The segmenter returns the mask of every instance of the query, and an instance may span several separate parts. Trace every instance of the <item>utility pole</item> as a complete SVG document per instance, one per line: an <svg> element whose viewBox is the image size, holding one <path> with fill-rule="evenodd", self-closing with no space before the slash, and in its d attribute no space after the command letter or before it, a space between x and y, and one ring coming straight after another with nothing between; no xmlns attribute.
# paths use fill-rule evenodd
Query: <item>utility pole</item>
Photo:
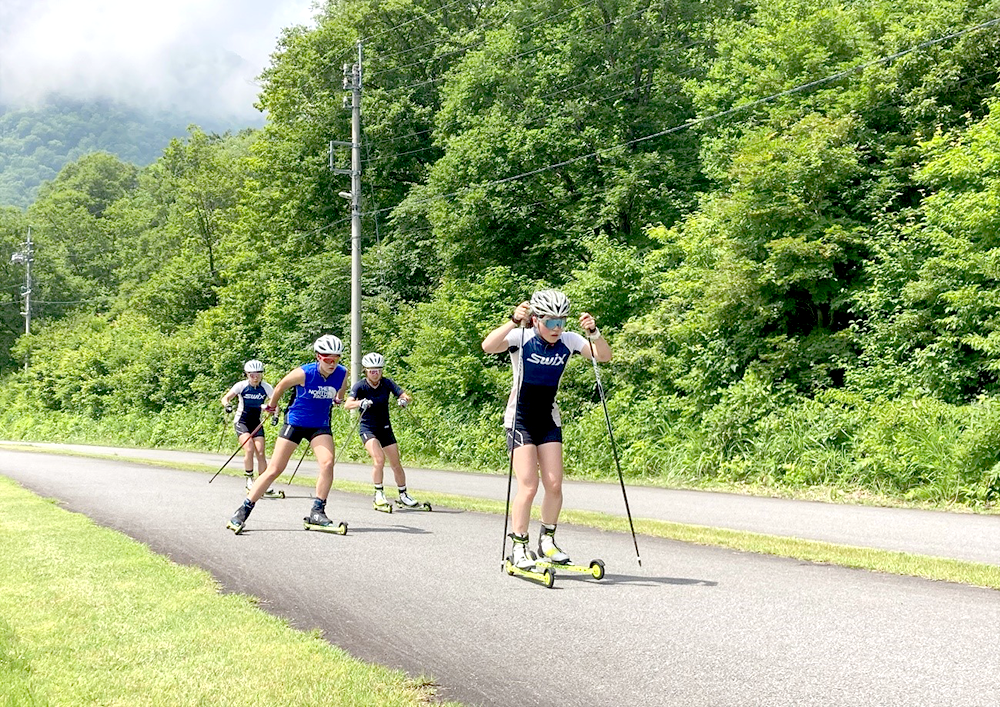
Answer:
<svg viewBox="0 0 1000 707"><path fill-rule="evenodd" d="M361 214L360 210L361 192L361 102L363 46L360 40L357 45L358 55L357 63L353 65L344 64L343 69L344 76L343 89L351 91L351 96L344 99L344 107L352 109L352 142L330 141L330 167L335 174L351 174L351 192L339 192L340 197L351 199L351 253L352 257L351 278L351 361L350 372L352 385L359 380L361 367L361 332L362 328L361 307ZM351 147L351 170L334 168L334 146Z"/></svg>
<svg viewBox="0 0 1000 707"><path fill-rule="evenodd" d="M30 226L29 225L26 241L22 243L21 250L11 255L11 262L15 264L23 264L26 268L26 280L25 284L21 289L21 294L25 300L24 310L21 314L25 317L25 333L30 335L32 281L31 270L34 252Z"/></svg>
<svg viewBox="0 0 1000 707"><path fill-rule="evenodd" d="M25 265L26 273L25 285L21 289L21 294L24 298L24 310L22 314L25 318L25 334L30 335L32 282L31 269L33 261L34 250L31 235L31 228L29 224L26 241L21 246L21 250L11 255L11 263ZM28 367L28 360L27 356L24 364L26 371Z"/></svg>

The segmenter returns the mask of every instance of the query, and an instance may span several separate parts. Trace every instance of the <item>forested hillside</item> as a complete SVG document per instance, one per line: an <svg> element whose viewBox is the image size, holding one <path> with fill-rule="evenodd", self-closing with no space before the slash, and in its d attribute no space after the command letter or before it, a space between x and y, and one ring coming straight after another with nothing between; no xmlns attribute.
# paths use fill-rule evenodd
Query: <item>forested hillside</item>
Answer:
<svg viewBox="0 0 1000 707"><path fill-rule="evenodd" d="M308 343L325 331L347 339L350 265L347 179L328 170L327 143L351 136L339 66L357 59L356 40L364 38L365 348L386 354L389 374L415 393L420 429L402 440L411 452L490 469L505 465L499 411L511 376L505 359L482 355L479 341L539 285L563 288L578 311L592 311L615 353L603 376L623 465L630 476L689 483L721 480L780 486L822 485L941 502L982 504L1000 491L1000 248L1000 119L997 108L1000 2L796 0L691 2L519 0L460 5L434 0L329 2L315 28L287 31L264 78L260 101L269 118L261 130L219 137L196 129L141 169L104 153L80 157L44 186L27 212L0 213L0 238L11 253L31 223L37 244L38 329L14 343L6 362L11 401L2 420L4 434L114 435L137 443L216 444L219 393L240 376L240 362L254 356L267 362L270 380L309 357ZM562 388L567 466L574 474L615 474L592 370L580 360L569 366ZM2 268L13 340L21 269Z"/></svg>
<svg viewBox="0 0 1000 707"><path fill-rule="evenodd" d="M27 207L37 196L38 187L44 182L53 179L64 165L94 151L105 151L135 165L148 165L157 159L171 139L184 136L190 123L200 123L203 129L223 131L229 127L167 112L151 113L108 101L85 102L53 99L48 105L28 108L0 107L0 205Z"/></svg>

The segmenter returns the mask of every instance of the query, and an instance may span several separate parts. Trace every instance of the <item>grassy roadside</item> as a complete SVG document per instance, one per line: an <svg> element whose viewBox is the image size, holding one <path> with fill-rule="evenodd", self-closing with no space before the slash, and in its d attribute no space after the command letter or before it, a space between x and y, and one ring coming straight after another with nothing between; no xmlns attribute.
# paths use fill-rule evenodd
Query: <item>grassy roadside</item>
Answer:
<svg viewBox="0 0 1000 707"><path fill-rule="evenodd" d="M1000 567L979 563L876 549L848 546L816 541L646 519L635 519L636 532L644 535L709 546L723 547L740 551L771 555L866 570L995 589L1000 589ZM419 497L435 505L477 512L503 514L503 502L422 491ZM614 532L629 533L627 519L602 513L564 509L560 521ZM209 473L204 465L154 461L115 455L85 455L80 453L31 447L35 451L72 456L87 456ZM340 491L366 495L370 493L370 485L335 479L334 488ZM308 487L315 483L310 478L295 478L292 484ZM242 476L242 471L226 468L222 475ZM24 450L24 446L0 445L0 447ZM539 510L535 507L532 515L537 519ZM285 482L290 474L286 473L281 479Z"/></svg>
<svg viewBox="0 0 1000 707"><path fill-rule="evenodd" d="M272 707L328 705L410 706L427 704L432 695L424 685L397 671L362 663L316 636L292 629L287 623L256 608L251 597L222 593L207 572L173 563L119 533L99 527L83 515L67 512L0 476L0 706L49 705L81 706L182 705Z"/></svg>

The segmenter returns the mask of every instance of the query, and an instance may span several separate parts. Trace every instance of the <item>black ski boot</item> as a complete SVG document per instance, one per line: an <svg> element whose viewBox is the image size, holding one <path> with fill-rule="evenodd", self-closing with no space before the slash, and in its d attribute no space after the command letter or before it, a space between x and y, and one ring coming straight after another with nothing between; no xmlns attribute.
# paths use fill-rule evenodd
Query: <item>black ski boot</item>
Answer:
<svg viewBox="0 0 1000 707"><path fill-rule="evenodd" d="M227 525L227 528L233 531L237 535L241 534L244 530L246 521L254 506L254 504L247 499L238 509Z"/></svg>

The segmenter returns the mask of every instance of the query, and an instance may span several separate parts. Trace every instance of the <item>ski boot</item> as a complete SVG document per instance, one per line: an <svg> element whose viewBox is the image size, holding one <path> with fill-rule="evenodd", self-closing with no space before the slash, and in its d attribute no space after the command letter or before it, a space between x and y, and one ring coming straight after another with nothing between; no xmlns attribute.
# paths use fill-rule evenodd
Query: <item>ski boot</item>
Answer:
<svg viewBox="0 0 1000 707"><path fill-rule="evenodd" d="M539 571L534 554L527 549L528 539L527 535L521 536L511 533L509 536L513 542L512 553L505 558L504 569L508 575L517 576L534 581L539 582L549 589L553 586L555 577L553 570L547 567Z"/></svg>
<svg viewBox="0 0 1000 707"><path fill-rule="evenodd" d="M373 499L373 505L374 509L380 511L391 514L393 510L393 507L381 490L376 490Z"/></svg>
<svg viewBox="0 0 1000 707"><path fill-rule="evenodd" d="M323 508L316 508L314 507L308 516L303 519L305 530L314 530L342 535L346 535L347 531L347 523L341 522L338 526L334 526L332 521L327 516Z"/></svg>
<svg viewBox="0 0 1000 707"><path fill-rule="evenodd" d="M245 487L248 492L252 489L254 482L254 477L252 472L245 474Z"/></svg>
<svg viewBox="0 0 1000 707"><path fill-rule="evenodd" d="M547 527L543 526L538 547L540 557L535 564L536 568L549 568L555 570L562 570L592 575L595 579L600 580L605 576L605 563L600 559L592 560L588 565L576 565L571 562L569 556L556 545L554 539L555 528L553 526Z"/></svg>
<svg viewBox="0 0 1000 707"><path fill-rule="evenodd" d="M244 530L246 521L254 505L244 502L239 508L227 524L227 528L233 531L237 535L241 534Z"/></svg>
<svg viewBox="0 0 1000 707"><path fill-rule="evenodd" d="M431 511L432 509L431 505L426 502L419 502L413 499L408 494L404 489L399 494L396 504L401 508L405 508L414 510Z"/></svg>
<svg viewBox="0 0 1000 707"><path fill-rule="evenodd" d="M539 538L538 553L539 557L543 560L547 560L552 563L558 565L566 565L571 564L569 555L561 550L555 543L554 538L555 530L555 526L542 526L542 531Z"/></svg>

